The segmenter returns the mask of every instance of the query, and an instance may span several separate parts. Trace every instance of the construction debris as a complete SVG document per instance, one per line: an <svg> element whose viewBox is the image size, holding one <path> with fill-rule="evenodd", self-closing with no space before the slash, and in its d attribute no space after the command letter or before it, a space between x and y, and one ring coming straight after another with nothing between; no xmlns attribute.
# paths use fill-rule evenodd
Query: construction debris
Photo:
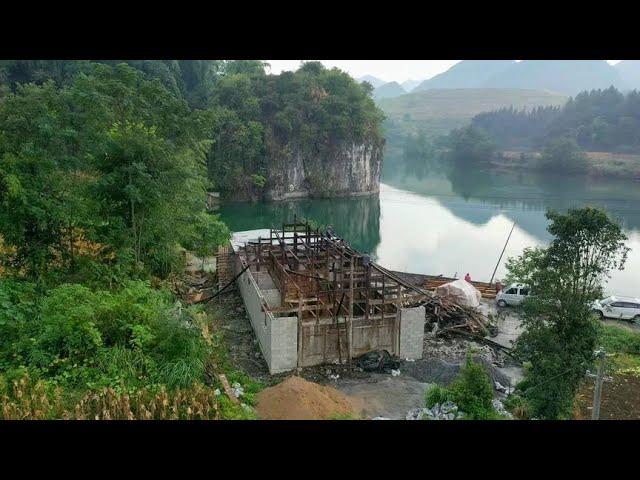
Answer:
<svg viewBox="0 0 640 480"><path fill-rule="evenodd" d="M438 327L436 333L438 336L455 330L464 330L474 334L484 336L488 334L487 323L488 318L475 308L460 305L451 298L434 295L430 298L425 299L422 303L426 309L425 313L427 324L431 325L435 322Z"/></svg>
<svg viewBox="0 0 640 480"><path fill-rule="evenodd" d="M205 272L199 271L175 277L171 280L172 291L182 300L188 304L195 304L205 302L212 298L216 290L215 286L214 275Z"/></svg>
<svg viewBox="0 0 640 480"><path fill-rule="evenodd" d="M417 408L408 412L406 416L406 420L452 420L464 418L464 413L458 410L458 406L450 401L440 404L436 404L431 408Z"/></svg>
<svg viewBox="0 0 640 480"><path fill-rule="evenodd" d="M392 355L386 350L375 351L369 352L361 356L356 359L356 365L364 371L371 372L381 372L393 374L394 370L399 373L400 362L398 358Z"/></svg>
<svg viewBox="0 0 640 480"><path fill-rule="evenodd" d="M227 379L225 375L220 373L218 377L222 385L225 392L229 398L233 403L238 403L238 399L236 395L236 392L231 388Z"/></svg>

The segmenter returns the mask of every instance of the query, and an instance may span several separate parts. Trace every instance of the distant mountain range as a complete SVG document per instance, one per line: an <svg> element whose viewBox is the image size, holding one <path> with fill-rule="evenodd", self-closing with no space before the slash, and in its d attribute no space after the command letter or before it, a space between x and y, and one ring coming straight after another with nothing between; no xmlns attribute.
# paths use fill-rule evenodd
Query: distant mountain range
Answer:
<svg viewBox="0 0 640 480"><path fill-rule="evenodd" d="M510 60L465 60L456 64L443 73L424 81L413 90L415 92L433 89L452 88L498 88L547 90L573 96L582 91L613 86L621 90L640 88L640 66L638 61L624 61L614 67L603 60L528 60L517 62Z"/></svg>
<svg viewBox="0 0 640 480"><path fill-rule="evenodd" d="M512 60L464 60L454 65L446 71L426 80L407 80L401 83L385 81L370 75L359 78L358 81L367 81L374 87L373 98L377 100L392 98L405 94L435 89L494 88L544 90L572 96L582 91L607 88L613 86L622 91L634 89L640 90L640 60L624 60L613 66L602 60L527 60L519 62Z"/></svg>
<svg viewBox="0 0 640 480"><path fill-rule="evenodd" d="M407 92L401 85L394 81L392 82L386 83L374 89L372 96L373 96L374 100L381 100L381 99L398 97L398 96L406 94Z"/></svg>
<svg viewBox="0 0 640 480"><path fill-rule="evenodd" d="M410 79L405 81L400 84L407 93L409 93L413 91L413 89L417 87L424 80L416 80Z"/></svg>
<svg viewBox="0 0 640 480"><path fill-rule="evenodd" d="M423 81L410 79L405 81L400 84L397 82L387 82L371 75L367 75L357 79L360 83L365 81L369 83L374 87L373 98L377 100L387 98L393 98L410 92Z"/></svg>
<svg viewBox="0 0 640 480"><path fill-rule="evenodd" d="M372 85L375 89L387 83L387 82L376 77L369 75L365 75L365 76L358 78L357 81L361 83L366 81L367 82Z"/></svg>
<svg viewBox="0 0 640 480"><path fill-rule="evenodd" d="M481 88L488 86L486 83L490 78L503 72L514 66L516 62L512 60L464 60L454 65L446 71L422 82L414 90L414 92L432 89Z"/></svg>

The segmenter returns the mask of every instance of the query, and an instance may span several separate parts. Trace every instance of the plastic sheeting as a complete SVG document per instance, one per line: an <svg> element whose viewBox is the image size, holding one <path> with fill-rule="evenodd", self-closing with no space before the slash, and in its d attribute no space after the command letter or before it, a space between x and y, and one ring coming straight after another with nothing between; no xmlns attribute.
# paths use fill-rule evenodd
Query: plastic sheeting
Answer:
<svg viewBox="0 0 640 480"><path fill-rule="evenodd" d="M447 283L436 288L436 293L440 296L449 298L461 306L473 307L477 307L480 305L481 293L470 283L465 280L462 279Z"/></svg>

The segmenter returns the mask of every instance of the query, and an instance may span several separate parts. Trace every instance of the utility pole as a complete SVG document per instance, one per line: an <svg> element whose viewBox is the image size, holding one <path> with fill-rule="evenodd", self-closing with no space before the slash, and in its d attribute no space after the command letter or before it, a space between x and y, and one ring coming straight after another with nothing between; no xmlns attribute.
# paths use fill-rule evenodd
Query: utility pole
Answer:
<svg viewBox="0 0 640 480"><path fill-rule="evenodd" d="M508 236L504 246L497 263L490 280L489 285L493 284L493 280L497 271L498 267L503 256L511 236L516 224L515 220Z"/></svg>
<svg viewBox="0 0 640 480"><path fill-rule="evenodd" d="M595 354L597 365L597 369L594 393L593 407L592 414L592 420L599 420L600 414L601 399L602 387L604 379L605 350L597 350Z"/></svg>

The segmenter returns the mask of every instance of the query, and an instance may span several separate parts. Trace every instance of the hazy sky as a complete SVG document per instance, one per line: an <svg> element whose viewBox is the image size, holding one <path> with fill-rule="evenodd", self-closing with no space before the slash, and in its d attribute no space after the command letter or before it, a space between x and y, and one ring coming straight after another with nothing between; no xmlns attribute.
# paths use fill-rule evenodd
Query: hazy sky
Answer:
<svg viewBox="0 0 640 480"><path fill-rule="evenodd" d="M433 77L435 75L444 72L460 60L319 60L328 68L337 67L347 72L355 78L361 77L365 75L371 75L386 81L396 81L400 83L409 79L419 80ZM299 67L301 60L266 60L271 66L271 73L276 74L286 70L294 71ZM606 60L613 65L620 60Z"/></svg>

